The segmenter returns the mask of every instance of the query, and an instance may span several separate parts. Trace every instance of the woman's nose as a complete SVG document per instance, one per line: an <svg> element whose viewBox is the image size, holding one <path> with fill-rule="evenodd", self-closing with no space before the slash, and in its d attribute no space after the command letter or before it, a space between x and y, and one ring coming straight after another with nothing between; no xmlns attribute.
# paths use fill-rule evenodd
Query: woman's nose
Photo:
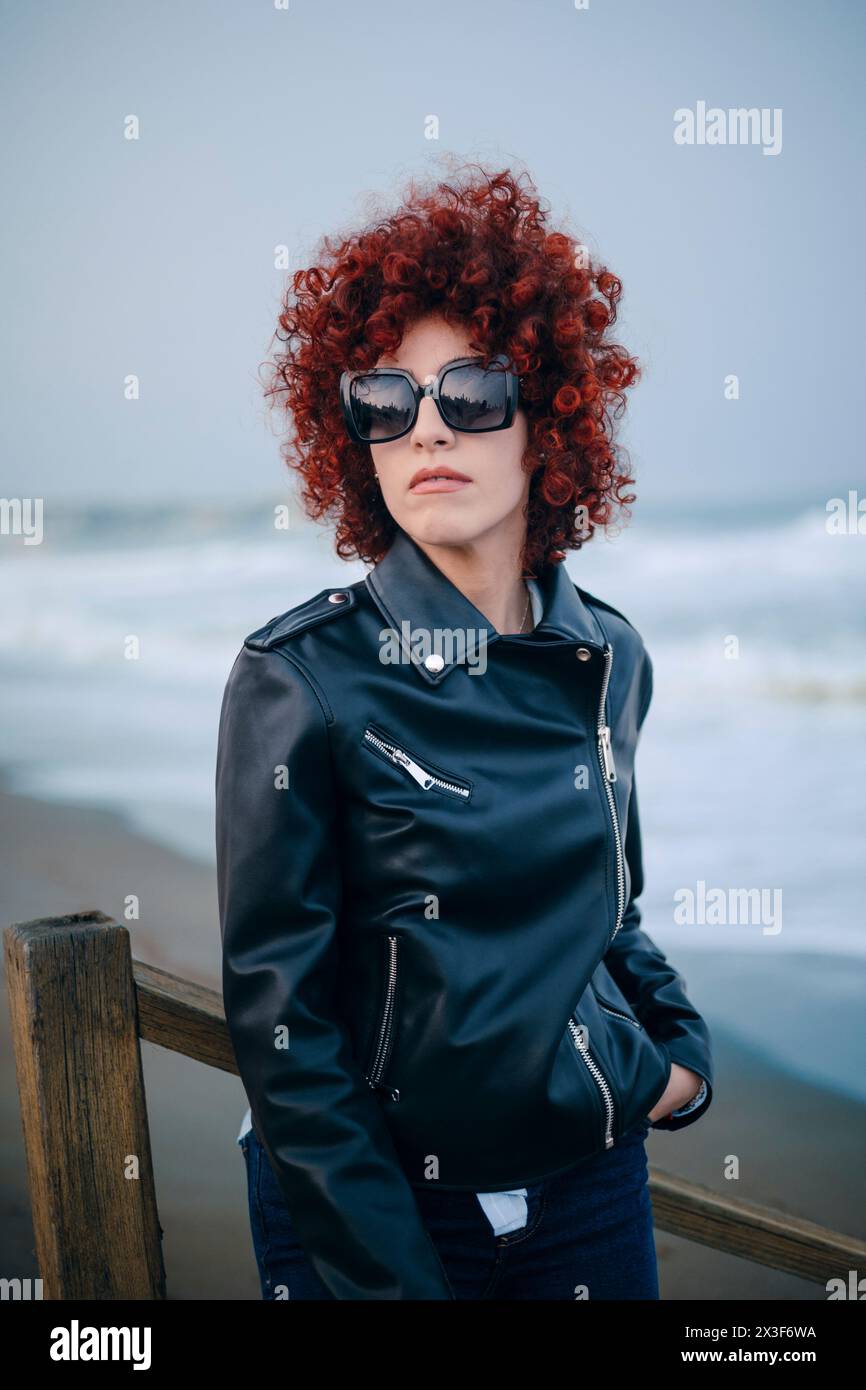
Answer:
<svg viewBox="0 0 866 1390"><path fill-rule="evenodd" d="M453 441L454 433L441 415L435 402L430 396L424 396L419 404L418 415L413 432L414 436L421 442L427 443L433 440Z"/></svg>

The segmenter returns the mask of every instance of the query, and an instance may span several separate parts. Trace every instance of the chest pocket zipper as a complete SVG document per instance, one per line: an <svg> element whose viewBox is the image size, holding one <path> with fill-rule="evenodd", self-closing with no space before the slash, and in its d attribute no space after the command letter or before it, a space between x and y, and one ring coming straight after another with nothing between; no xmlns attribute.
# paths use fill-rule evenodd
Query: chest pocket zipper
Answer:
<svg viewBox="0 0 866 1390"><path fill-rule="evenodd" d="M398 1090L385 1084L382 1079L389 1061L393 1044L398 967L398 936L390 933L385 940L387 949L385 991L377 1032L373 1041L367 1079L372 1089L386 1092L392 1100L398 1101L400 1097Z"/></svg>
<svg viewBox="0 0 866 1390"><path fill-rule="evenodd" d="M469 801L471 794L471 784L463 780L438 775L429 766L425 766L393 740L387 737L373 725L368 725L364 732L364 745L386 760L401 767L424 791L433 791L463 801Z"/></svg>
<svg viewBox="0 0 866 1390"><path fill-rule="evenodd" d="M601 1095L605 1108L605 1149L612 1147L614 1142L613 1133L615 1109L612 1090L605 1076L591 1052L582 1027L573 1015L569 1020L568 1025L576 1050L587 1068Z"/></svg>
<svg viewBox="0 0 866 1390"><path fill-rule="evenodd" d="M640 1022L621 1011L605 1003L600 997L596 995L596 1001L599 1007L603 1012L627 1023L638 1030L642 1030L642 1026Z"/></svg>

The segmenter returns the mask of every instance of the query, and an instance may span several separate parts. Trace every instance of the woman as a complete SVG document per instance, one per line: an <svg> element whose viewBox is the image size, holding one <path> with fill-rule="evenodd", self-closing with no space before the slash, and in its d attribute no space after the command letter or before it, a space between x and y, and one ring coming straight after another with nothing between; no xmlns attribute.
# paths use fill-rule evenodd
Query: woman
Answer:
<svg viewBox="0 0 866 1390"><path fill-rule="evenodd" d="M395 214L323 251L321 265L296 274L279 321L285 338L268 388L295 423L284 457L300 474L309 515L335 521L337 553L371 565L365 580L320 592L248 636L227 682L220 724L217 772L217 850L226 1015L252 1118L239 1137L247 1162L251 1225L264 1297L310 1299L659 1298L644 1140L650 1127L674 1129L698 1120L712 1100L711 1039L678 974L638 924L642 871L633 753L651 696L652 669L640 636L620 613L571 582L562 560L632 498L612 429L638 365L610 336L621 284L564 232L550 230L530 180L474 168L425 192L413 186Z"/></svg>

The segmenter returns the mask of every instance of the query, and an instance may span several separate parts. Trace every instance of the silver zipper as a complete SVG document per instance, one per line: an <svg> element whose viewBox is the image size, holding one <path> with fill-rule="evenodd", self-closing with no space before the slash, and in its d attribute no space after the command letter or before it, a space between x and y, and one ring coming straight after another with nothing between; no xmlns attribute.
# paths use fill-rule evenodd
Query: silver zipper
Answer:
<svg viewBox="0 0 866 1390"><path fill-rule="evenodd" d="M642 1025L636 1020L630 1017L624 1013L605 1004L599 999L597 999L598 1007L604 1012L622 1020L634 1027L640 1030Z"/></svg>
<svg viewBox="0 0 866 1390"><path fill-rule="evenodd" d="M435 786L440 788L468 799L469 790L457 784L432 775L423 768L398 746L386 741L367 728L364 734L365 739L387 755L394 762L405 768L413 778L426 791Z"/></svg>
<svg viewBox="0 0 866 1390"><path fill-rule="evenodd" d="M384 1007L382 1011L372 1066L367 1078L371 1088L386 1091L395 1102L399 1100L399 1091L382 1083L381 1078L388 1060L393 1033L394 1011L397 977L398 937L392 934L388 936L388 974Z"/></svg>
<svg viewBox="0 0 866 1390"><path fill-rule="evenodd" d="M568 1024L576 1049L592 1075L601 1093L604 1102L606 1114L605 1149L613 1146L614 1103L611 1089L604 1075L590 1051L581 1029L572 1016Z"/></svg>
<svg viewBox="0 0 866 1390"><path fill-rule="evenodd" d="M625 878L623 849L615 799L612 784L617 778L612 750L610 728L605 719L605 705L613 658L613 649L611 643L606 643L604 650L605 665L598 710L597 734L600 764L611 817L615 844L617 889L617 908L614 930L608 943L610 945L621 926L625 904Z"/></svg>

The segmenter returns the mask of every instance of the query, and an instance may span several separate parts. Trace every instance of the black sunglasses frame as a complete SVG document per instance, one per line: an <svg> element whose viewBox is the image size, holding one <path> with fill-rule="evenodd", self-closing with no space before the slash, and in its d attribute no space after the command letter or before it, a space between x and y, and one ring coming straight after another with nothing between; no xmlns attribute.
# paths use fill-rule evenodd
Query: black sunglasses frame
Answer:
<svg viewBox="0 0 866 1390"><path fill-rule="evenodd" d="M485 433L511 428L519 399L519 377L509 367L507 357L501 353L489 358L474 356L456 358L442 365L433 382L421 387L408 370L395 367L368 368L343 372L340 381L340 396L343 415L350 436L358 443L373 444L391 442L402 437L413 429L416 423L421 400L427 396L433 398L441 417L450 429L468 433ZM444 414L440 400L440 388L445 377L451 370L469 365L476 366L486 363L486 369L495 362L505 368L506 396L504 419L499 424L477 428L459 426L451 422ZM351 392L353 383L357 378L372 375L401 376L408 382L414 395L414 408L410 422L406 427L395 434L373 440L368 439L358 431L353 415Z"/></svg>

